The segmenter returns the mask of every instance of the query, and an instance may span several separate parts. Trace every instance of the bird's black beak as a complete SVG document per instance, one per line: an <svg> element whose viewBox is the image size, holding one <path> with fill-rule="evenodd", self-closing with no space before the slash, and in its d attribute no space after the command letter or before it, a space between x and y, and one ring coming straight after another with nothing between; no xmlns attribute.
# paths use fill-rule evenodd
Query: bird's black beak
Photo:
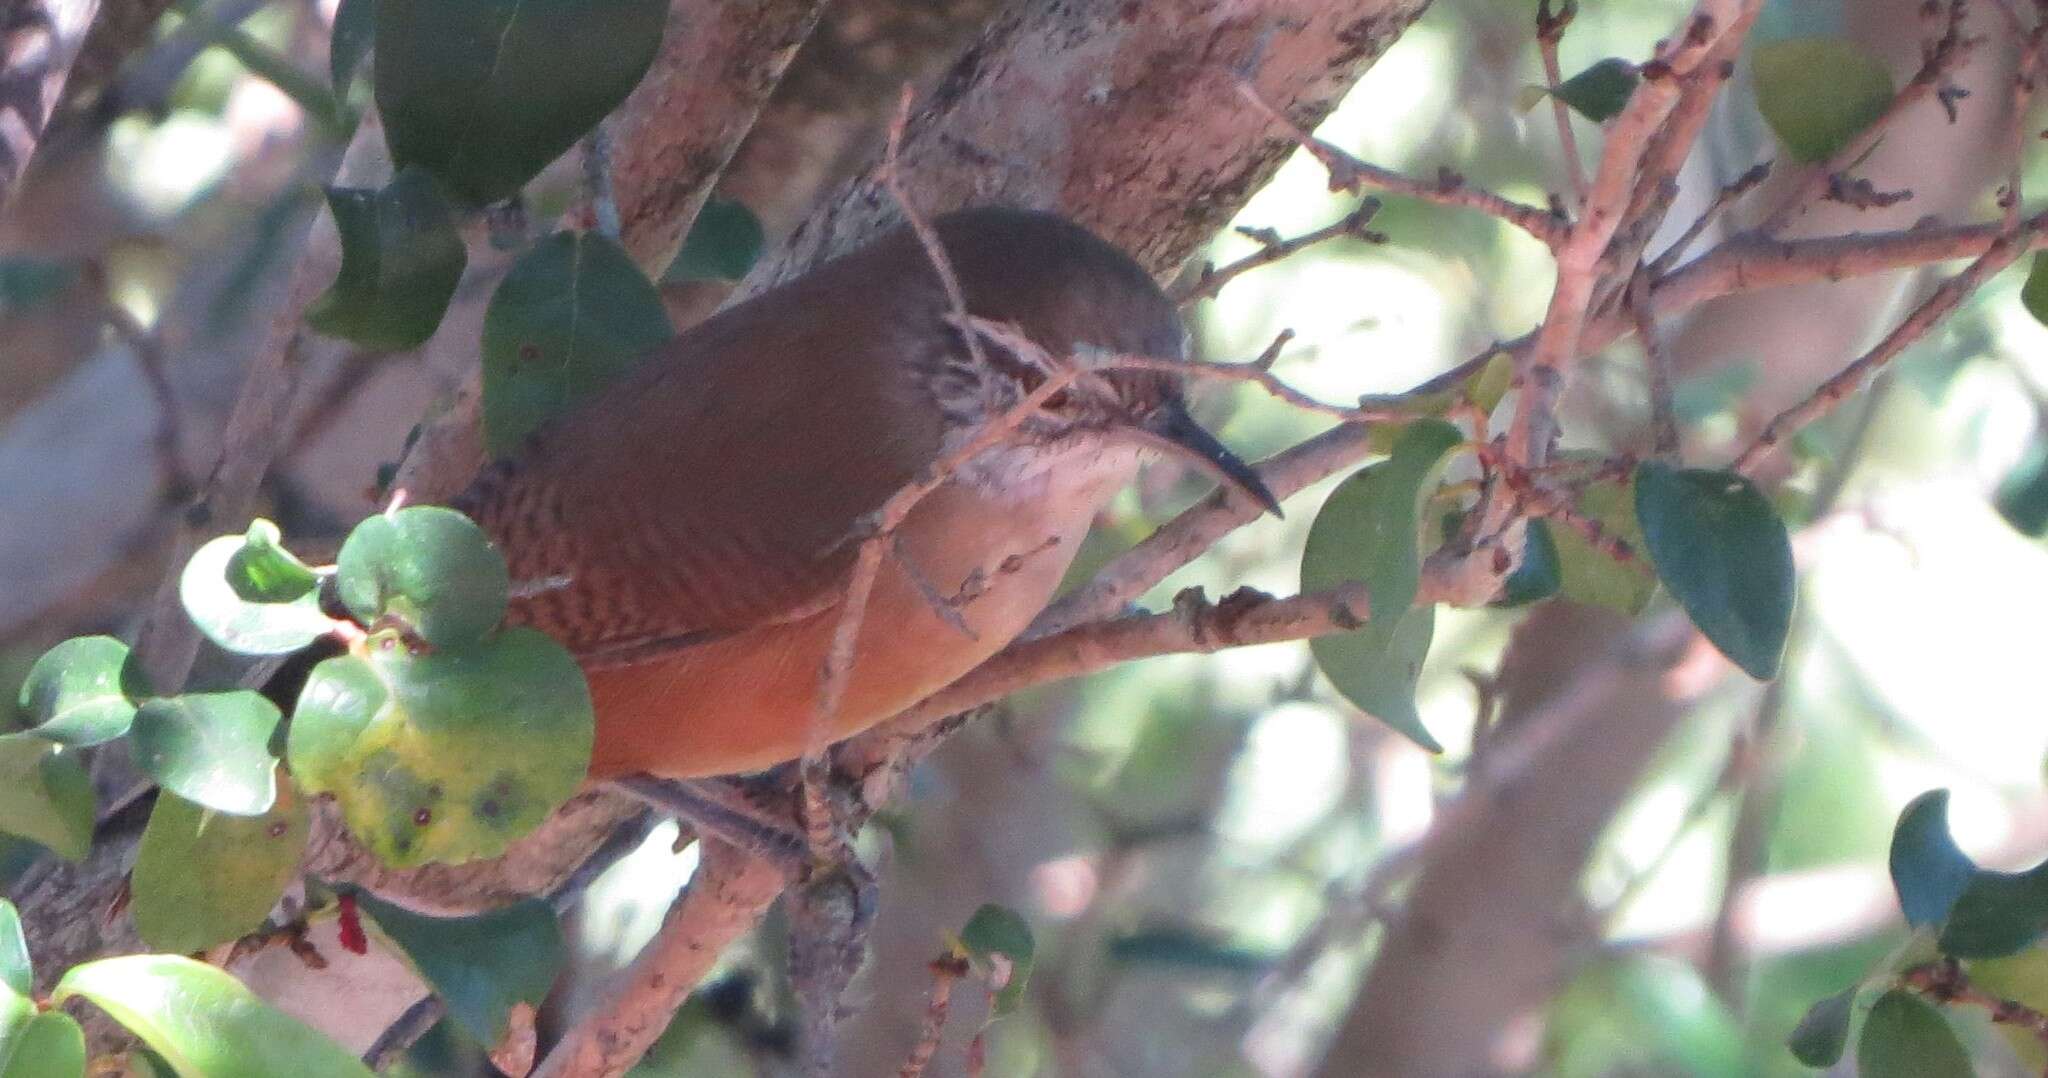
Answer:
<svg viewBox="0 0 2048 1078"><path fill-rule="evenodd" d="M1140 441L1181 457L1227 485L1236 488L1276 517L1284 516L1279 503L1254 469L1195 421L1181 401L1171 400L1158 407L1147 420L1130 428Z"/></svg>

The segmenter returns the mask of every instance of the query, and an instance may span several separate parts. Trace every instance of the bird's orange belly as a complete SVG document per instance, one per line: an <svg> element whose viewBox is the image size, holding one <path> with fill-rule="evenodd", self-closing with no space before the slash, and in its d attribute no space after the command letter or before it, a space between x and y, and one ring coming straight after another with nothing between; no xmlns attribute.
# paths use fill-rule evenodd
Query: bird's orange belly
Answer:
<svg viewBox="0 0 2048 1078"><path fill-rule="evenodd" d="M1044 606L1070 562L1088 522L1086 515L1050 516L1025 510L993 512L988 504L953 505L942 489L905 523L904 545L930 589L947 598L973 635L948 622L895 558L884 558L865 614L843 703L829 722L817 721L821 672L842 608L838 605L790 622L751 629L643 663L594 671L588 676L598 723L590 777L600 780L638 772L681 778L759 770L803 755L814 736L820 745L843 739L891 717L965 674L1017 636ZM968 513L952 527L924 527L950 511ZM984 590L959 594L978 569ZM946 536L944 543L919 540L933 534Z"/></svg>

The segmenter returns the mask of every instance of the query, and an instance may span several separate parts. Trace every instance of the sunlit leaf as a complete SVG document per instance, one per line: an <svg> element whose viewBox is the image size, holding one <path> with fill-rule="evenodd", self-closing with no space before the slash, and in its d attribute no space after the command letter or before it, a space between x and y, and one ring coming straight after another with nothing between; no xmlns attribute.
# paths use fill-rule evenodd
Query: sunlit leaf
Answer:
<svg viewBox="0 0 2048 1078"><path fill-rule="evenodd" d="M276 1078L287 1075L323 1078L371 1078L371 1072L347 1050L303 1024L264 1003L228 973L190 959L166 955L132 955L89 962L72 968L55 987L53 1003L79 996L102 1008L167 1060L182 1078Z"/></svg>
<svg viewBox="0 0 2048 1078"><path fill-rule="evenodd" d="M1967 1054L1948 1022L1936 1008L1905 990L1891 990L1879 998L1866 1018L1857 1046L1857 1071L1860 1078L1972 1078L1974 1073Z"/></svg>
<svg viewBox="0 0 2048 1078"><path fill-rule="evenodd" d="M737 281L745 276L759 256L765 241L764 231L757 217L744 204L734 200L714 197L706 202L693 223L680 252L662 276L665 282L701 280L720 281Z"/></svg>
<svg viewBox="0 0 2048 1078"><path fill-rule="evenodd" d="M0 738L0 830L35 841L70 861L80 861L89 850L95 821L95 801L91 783L77 752L34 738Z"/></svg>
<svg viewBox="0 0 2048 1078"><path fill-rule="evenodd" d="M1035 960L1035 943L1029 924L1019 913L1005 906L992 903L979 907L961 930L959 941L971 960L988 972L1002 969L1003 981L995 996L994 1009L997 1014L1012 1014L1022 1002L1025 988ZM1002 959L1003 966L996 966L994 959Z"/></svg>
<svg viewBox="0 0 2048 1078"><path fill-rule="evenodd" d="M76 1019L60 1011L47 1011L33 1016L12 1031L6 1042L8 1051L4 1068L0 1068L0 1078L84 1078L87 1059L87 1049L83 1031Z"/></svg>
<svg viewBox="0 0 2048 1078"><path fill-rule="evenodd" d="M7 1078L6 1068L20 1044L29 1025L38 1015L36 1004L24 991L10 987L0 989L0 1078Z"/></svg>
<svg viewBox="0 0 2048 1078"><path fill-rule="evenodd" d="M131 912L142 940L155 950L190 954L258 930L297 871L309 829L309 815L287 781L279 783L276 801L260 816L237 816L213 812L169 792L160 792L139 846L131 882Z"/></svg>
<svg viewBox="0 0 2048 1078"><path fill-rule="evenodd" d="M420 165L438 176L456 196L474 205L509 198L627 97L659 51L668 0L585 0L575 3L510 0L377 0L373 86L393 157L399 165Z"/></svg>
<svg viewBox="0 0 2048 1078"><path fill-rule="evenodd" d="M617 243L595 232L560 232L539 242L511 269L494 294L485 315L482 339L483 409L487 452L498 457L511 451L539 425L616 380L671 337L672 330L658 293Z"/></svg>
<svg viewBox="0 0 2048 1078"><path fill-rule="evenodd" d="M276 706L259 693L248 689L150 699L139 708L131 734L137 766L165 787L190 800L221 812L247 816L267 812L276 797L276 761L268 746L282 716Z"/></svg>
<svg viewBox="0 0 2048 1078"><path fill-rule="evenodd" d="M76 747L99 744L126 734L136 711L133 697L145 694L140 673L128 646L109 636L94 636L68 639L49 650L32 666L18 694L22 717L33 726L34 736L56 743Z"/></svg>
<svg viewBox="0 0 2048 1078"><path fill-rule="evenodd" d="M1915 927L1937 926L1946 920L1955 901L1978 869L1953 841L1947 822L1948 790L1931 790L1913 799L1902 812L1894 831L1889 854L1890 873L1907 923Z"/></svg>
<svg viewBox="0 0 2048 1078"><path fill-rule="evenodd" d="M297 650L333 630L334 622L320 611L318 592L283 561L291 555L275 547L273 527L268 549L261 531L269 522L257 521L246 536L221 536L203 545L188 561L180 579L180 599L188 615L207 637L226 650L253 655L282 654Z"/></svg>
<svg viewBox="0 0 2048 1078"><path fill-rule="evenodd" d="M274 523L260 518L253 521L243 537L242 544L229 559L226 569L228 583L238 596L250 602L272 604L299 601L318 587L319 579L313 571L282 545L280 532Z"/></svg>
<svg viewBox="0 0 2048 1078"><path fill-rule="evenodd" d="M1763 681L1776 676L1789 630L1795 591L1795 574L1788 532L1772 505L1747 478L1728 472L1676 468L1659 461L1645 461L1636 471L1635 507L1648 555L1658 575L1710 642L1745 672Z"/></svg>
<svg viewBox="0 0 2048 1078"><path fill-rule="evenodd" d="M563 963L563 938L553 909L543 900L529 899L473 917L451 918L422 916L358 891L356 898L360 908L400 951L447 1006L449 1014L471 1038L488 1047L500 1043L508 1030L507 1015L514 1004L522 1001L539 1007Z"/></svg>
<svg viewBox="0 0 2048 1078"><path fill-rule="evenodd" d="M313 329L376 350L412 349L428 340L437 328L466 266L466 251L448 207L430 175L418 169L404 169L382 190L329 188L326 196L342 241L342 265L333 286L306 312L305 320Z"/></svg>
<svg viewBox="0 0 2048 1078"><path fill-rule="evenodd" d="M18 909L10 900L0 899L0 983L20 994L28 994L32 989L33 971L27 944Z"/></svg>
<svg viewBox="0 0 2048 1078"><path fill-rule="evenodd" d="M1597 123L1603 123L1619 114L1626 105L1640 79L1636 65L1620 58L1606 58L1561 83L1556 89L1555 94L1575 111Z"/></svg>
<svg viewBox="0 0 2048 1078"><path fill-rule="evenodd" d="M1435 753L1442 748L1422 725L1414 701L1414 689L1433 633L1434 609L1429 605L1411 609L1420 586L1422 561L1421 530L1423 505L1452 450L1464 442L1461 432L1449 423L1432 419L1412 423L1396 442L1390 457L1353 475L1330 494L1310 530L1302 562L1302 591L1322 591L1356 580L1367 586L1372 615L1358 630L1313 639L1312 652L1325 675L1350 702Z"/></svg>
<svg viewBox="0 0 2048 1078"><path fill-rule="evenodd" d="M504 561L479 526L457 511L437 506L417 506L365 519L350 533L338 555L336 587L343 603L355 617L368 625L387 615L399 618L435 647L454 647L478 641L500 621L508 604L509 580Z"/></svg>
<svg viewBox="0 0 2048 1078"><path fill-rule="evenodd" d="M1753 72L1758 109L1782 144L1798 160L1811 163L1828 159L1883 114L1895 95L1890 71L1882 60L1857 43L1842 38L1808 37L1758 44L1753 51Z"/></svg>
<svg viewBox="0 0 2048 1078"><path fill-rule="evenodd" d="M1853 1015L1853 1007L1860 985L1853 984L1840 992L1817 1001L1810 1007L1789 1036L1787 1042L1788 1048L1801 1063L1814 1068L1829 1068L1839 1060L1845 1048Z"/></svg>
<svg viewBox="0 0 2048 1078"><path fill-rule="evenodd" d="M366 654L331 658L315 668L299 699L288 735L288 756L295 779L307 793L333 793L352 833L389 865L404 867L432 861L456 863L499 854L577 790L588 767L595 722L581 669L558 643L534 629L512 627L478 644L419 655L408 654L389 634L373 637Z"/></svg>
<svg viewBox="0 0 2048 1078"><path fill-rule="evenodd" d="M1552 530L1562 575L1561 594L1572 601L1637 614L1647 607L1656 590L1657 580L1643 553L1643 536L1636 517L1633 479L1623 482L1600 480L1583 487L1576 509L1581 517L1598 525L1605 537L1622 543L1631 556L1620 561L1590 541L1578 528L1561 524Z"/></svg>

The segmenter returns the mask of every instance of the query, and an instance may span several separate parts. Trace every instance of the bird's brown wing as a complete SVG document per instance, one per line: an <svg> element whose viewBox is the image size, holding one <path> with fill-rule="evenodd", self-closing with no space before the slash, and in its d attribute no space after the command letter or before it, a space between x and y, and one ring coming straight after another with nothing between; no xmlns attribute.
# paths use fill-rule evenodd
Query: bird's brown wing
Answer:
<svg viewBox="0 0 2048 1078"><path fill-rule="evenodd" d="M621 382L543 429L515 457L494 466L457 500L501 544L516 586L512 618L553 634L586 660L607 665L654 657L698 641L802 616L834 604L854 551L845 541L859 522L937 456L942 427L907 348L943 343L941 299L914 281L899 291L874 287L872 261L857 255L717 316L674 341Z"/></svg>

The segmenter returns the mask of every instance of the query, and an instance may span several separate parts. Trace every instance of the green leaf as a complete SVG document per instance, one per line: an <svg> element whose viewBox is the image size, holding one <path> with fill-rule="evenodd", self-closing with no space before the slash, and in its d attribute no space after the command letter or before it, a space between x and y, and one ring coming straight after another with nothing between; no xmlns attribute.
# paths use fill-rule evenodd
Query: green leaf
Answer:
<svg viewBox="0 0 2048 1078"><path fill-rule="evenodd" d="M68 860L81 861L90 848L96 812L92 785L78 754L37 738L0 738L0 830L35 841Z"/></svg>
<svg viewBox="0 0 2048 1078"><path fill-rule="evenodd" d="M430 175L418 169L404 169L381 191L329 188L326 195L342 242L342 265L333 285L307 312L305 322L315 330L374 349L395 351L414 348L428 340L436 330L466 266L466 252L447 204Z"/></svg>
<svg viewBox="0 0 2048 1078"><path fill-rule="evenodd" d="M0 1078L83 1078L87 1061L87 1050L83 1031L78 1022L69 1015L59 1011L47 1011L34 1016L16 1029L8 1039L8 1052L4 1068L0 1068Z"/></svg>
<svg viewBox="0 0 2048 1078"><path fill-rule="evenodd" d="M680 251L663 275L664 282L709 281L738 281L746 275L760 255L765 241L764 231L758 218L742 202L714 197L706 202L695 219Z"/></svg>
<svg viewBox="0 0 2048 1078"><path fill-rule="evenodd" d="M1422 577L1421 521L1423 504L1452 451L1464 442L1457 428L1442 420L1424 419L1407 426L1388 459L1357 472L1332 492L1309 531L1302 564L1302 590L1308 592L1325 590L1356 580L1367 586L1372 614L1357 631L1316 638L1310 644L1318 665L1340 693L1357 706L1434 753L1442 748L1423 726L1414 702L1414 688L1433 633L1434 606L1412 608Z"/></svg>
<svg viewBox="0 0 2048 1078"><path fill-rule="evenodd" d="M2025 872L2013 873L1978 870L1955 899L1937 942L1942 953L1964 959L2007 957L2031 946L2048 932L2048 861Z"/></svg>
<svg viewBox="0 0 2048 1078"><path fill-rule="evenodd" d="M1029 923L1019 914L1006 906L990 903L978 908L960 932L959 941L969 958L987 974L1004 978L997 987L994 999L994 1013L998 1015L1012 1014L1021 1004L1035 957L1035 942ZM997 957L1007 964L1007 971L998 975L1002 965L994 962Z"/></svg>
<svg viewBox="0 0 2048 1078"><path fill-rule="evenodd" d="M1891 75L1885 63L1859 44L1839 38L1806 37L1761 44L1754 49L1752 65L1758 109L1779 140L1796 159L1810 164L1828 159L1884 113L1895 96Z"/></svg>
<svg viewBox="0 0 2048 1078"><path fill-rule="evenodd" d="M132 915L141 938L153 949L179 953L200 951L258 930L296 873L309 829L309 814L287 781L279 784L275 803L261 816L221 815L169 792L159 794L140 844L132 877Z"/></svg>
<svg viewBox="0 0 2048 1078"><path fill-rule="evenodd" d="M347 99L349 85L371 46L375 30L376 0L339 0L332 24L330 44L330 75L333 94L338 103Z"/></svg>
<svg viewBox="0 0 2048 1078"><path fill-rule="evenodd" d="M38 1016L38 1010L34 1002L28 995L10 988L0 988L0 1078L7 1078L7 1065L23 1039L29 1025Z"/></svg>
<svg viewBox="0 0 2048 1078"><path fill-rule="evenodd" d="M482 330L483 408L487 453L499 457L517 447L535 428L618 379L671 337L672 330L658 293L618 244L596 232L561 232L540 241L508 272L491 299Z"/></svg>
<svg viewBox="0 0 2048 1078"><path fill-rule="evenodd" d="M1951 909L1978 869L1954 842L1947 821L1948 790L1930 790L1913 799L1900 814L1890 846L1889 869L1907 923L1917 928L1941 925L1948 917Z"/></svg>
<svg viewBox="0 0 2048 1078"><path fill-rule="evenodd" d="M1272 968L1276 961L1274 956L1253 951L1210 933L1183 927L1156 927L1119 934L1110 939L1105 949L1107 957L1113 962L1126 965L1146 965L1199 973L1256 975Z"/></svg>
<svg viewBox="0 0 2048 1078"><path fill-rule="evenodd" d="M23 996L32 991L33 969L18 909L10 900L0 899L0 984Z"/></svg>
<svg viewBox="0 0 2048 1078"><path fill-rule="evenodd" d="M291 557L272 542L266 549L261 531L266 521L253 522L248 536L225 536L209 541L193 554L180 577L180 599L188 615L207 637L224 649L242 654L265 655L294 652L331 631L335 623L320 610L317 588L309 587L286 600L298 578L282 560Z"/></svg>
<svg viewBox="0 0 2048 1078"><path fill-rule="evenodd" d="M192 693L148 700L139 708L132 732L135 759L139 767L166 788L201 805L229 814L251 816L268 812L276 797L276 761L268 746L281 718L278 707L252 689L211 693Z"/></svg>
<svg viewBox="0 0 2048 1078"><path fill-rule="evenodd" d="M34 736L56 743L76 747L96 745L122 736L129 728L137 708L131 697L146 694L139 669L126 645L109 636L94 636L69 639L48 650L31 668L20 690L19 703L23 718L34 726Z"/></svg>
<svg viewBox="0 0 2048 1078"><path fill-rule="evenodd" d="M352 833L390 866L407 867L432 861L455 863L498 855L577 790L588 769L594 726L588 689L574 659L550 637L530 628L510 628L475 646L410 655L388 635L373 638L367 654L336 657L316 666L300 697L287 738L292 773L306 793L333 793Z"/></svg>
<svg viewBox="0 0 2048 1078"><path fill-rule="evenodd" d="M372 1078L371 1072L345 1049L299 1021L267 1005L226 972L182 957L163 955L133 955L88 962L68 971L51 997L57 1003L79 996L102 1008L169 1062L182 1078L276 1078L282 1074L316 1078Z"/></svg>
<svg viewBox="0 0 2048 1078"><path fill-rule="evenodd" d="M1729 472L1676 468L1658 461L1645 461L1636 471L1635 511L1643 529L1645 547L1657 573L1709 641L1751 676L1764 681L1777 675L1790 623L1795 591L1795 572L1787 529L1769 502L1748 479Z"/></svg>
<svg viewBox="0 0 2048 1078"><path fill-rule="evenodd" d="M507 1014L520 1000L538 1007L550 989L563 962L564 942L554 910L544 901L531 898L473 917L449 918L423 916L379 900L367 893L355 892L361 909L408 960L446 1005L451 1018L471 1037L486 1047L500 1043L508 1031Z"/></svg>
<svg viewBox="0 0 2048 1078"><path fill-rule="evenodd" d="M2038 438L2019 464L2001 481L1993 502L1999 514L2016 530L2029 537L2038 538L2048 533L2048 434Z"/></svg>
<svg viewBox="0 0 2048 1078"><path fill-rule="evenodd" d="M1852 985L1811 1005L1787 1039L1788 1048L1801 1063L1816 1069L1831 1067L1839 1060L1846 1045L1853 1012L1853 1006L1860 984Z"/></svg>
<svg viewBox="0 0 2048 1078"><path fill-rule="evenodd" d="M1581 492L1577 509L1580 516L1600 526L1603 534L1625 545L1631 556L1628 560L1616 560L1572 526L1553 531L1562 573L1561 595L1575 602L1605 607L1633 615L1646 609L1657 588L1657 578L1640 555L1644 548L1642 532L1636 516L1633 478L1625 482L1601 480L1588 484Z"/></svg>
<svg viewBox="0 0 2048 1078"><path fill-rule="evenodd" d="M659 49L668 0L464 0L379 0L375 17L374 93L395 162L428 168L461 199L478 206L510 197L621 103L641 78Z"/></svg>
<svg viewBox="0 0 2048 1078"><path fill-rule="evenodd" d="M1973 1072L1968 1056L1948 1022L1937 1009L1910 992L1892 989L1880 997L1865 1020L1857 1051L1857 1071L1860 1078L1972 1078Z"/></svg>
<svg viewBox="0 0 2048 1078"><path fill-rule="evenodd" d="M259 518L252 521L241 545L229 559L226 569L227 582L239 597L249 602L270 604L295 602L302 599L318 587L319 581L317 574L281 545L281 534L275 523Z"/></svg>
<svg viewBox="0 0 2048 1078"><path fill-rule="evenodd" d="M1627 103L1639 81L1638 70L1634 64L1619 58L1606 58L1561 83L1556 89L1555 94L1574 110L1596 123L1603 123L1619 114Z"/></svg>
<svg viewBox="0 0 2048 1078"><path fill-rule="evenodd" d="M1502 592L1492 605L1499 607L1517 607L1549 598L1559 593L1563 579L1563 570L1557 545L1547 521L1533 520L1528 523L1522 561L1503 583Z"/></svg>
<svg viewBox="0 0 2048 1078"><path fill-rule="evenodd" d="M434 647L455 647L478 641L501 620L507 606L510 586L506 565L486 534L459 511L436 506L417 506L365 519L350 533L337 557L337 588L343 604L367 626L388 615L400 619Z"/></svg>

